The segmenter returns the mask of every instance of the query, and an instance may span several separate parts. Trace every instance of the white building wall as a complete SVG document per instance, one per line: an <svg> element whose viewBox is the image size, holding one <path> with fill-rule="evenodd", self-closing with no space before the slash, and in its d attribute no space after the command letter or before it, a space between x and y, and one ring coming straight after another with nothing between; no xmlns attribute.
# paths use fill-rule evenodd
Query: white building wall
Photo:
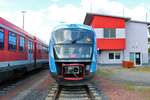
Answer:
<svg viewBox="0 0 150 100"><path fill-rule="evenodd" d="M102 64L117 64L122 63L122 60L126 60L129 61L129 57L130 57L129 53L132 52L141 52L142 56L142 63L145 64L143 63L148 63L148 41L147 37L148 31L147 24L138 22L130 21L128 22L126 22L126 26L125 30L124 28L117 28L116 31L116 38L126 38L126 47L124 51L122 52L121 50L121 59L119 60L109 60L109 52L112 52L110 51L102 51L98 58L98 62ZM104 29L102 28L96 28L95 30L97 38L104 38Z"/></svg>
<svg viewBox="0 0 150 100"><path fill-rule="evenodd" d="M123 59L123 51L101 51L101 53L98 57L97 61L99 62L97 63L104 64L121 64ZM109 57L109 53L113 53L111 52L119 52L120 54L120 59L116 59L110 60Z"/></svg>
<svg viewBox="0 0 150 100"><path fill-rule="evenodd" d="M96 33L96 38L104 38L103 29L104 28L96 28L94 29Z"/></svg>
<svg viewBox="0 0 150 100"><path fill-rule="evenodd" d="M98 59L98 63L103 64L121 64L123 59L123 51L102 51L100 55L98 55L97 59L98 57L97 61ZM96 33L96 37L100 39L104 39L104 28L96 28L94 29ZM125 38L125 29L123 28L116 28L116 38ZM109 60L109 52L120 52L120 59L118 60L119 59Z"/></svg>
<svg viewBox="0 0 150 100"><path fill-rule="evenodd" d="M123 28L117 28L116 31L116 38L125 38L125 29Z"/></svg>
<svg viewBox="0 0 150 100"><path fill-rule="evenodd" d="M124 60L130 61L129 60L129 53L132 52L141 52L142 56L142 63L148 63L148 46L147 31L147 24L134 22L132 21L128 22L126 24L126 49L124 51Z"/></svg>

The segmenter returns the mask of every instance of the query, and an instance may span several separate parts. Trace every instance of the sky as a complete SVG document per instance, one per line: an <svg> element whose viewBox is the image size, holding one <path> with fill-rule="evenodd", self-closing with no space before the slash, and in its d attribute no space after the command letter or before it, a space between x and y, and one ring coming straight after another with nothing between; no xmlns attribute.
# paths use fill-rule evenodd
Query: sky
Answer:
<svg viewBox="0 0 150 100"><path fill-rule="evenodd" d="M150 23L150 0L0 0L0 17L2 17L16 25L22 28L23 20L21 11L26 11L25 16L25 25L24 23L25 30L31 34L36 36L47 43L49 42L50 35L52 30L54 27L63 23L77 23L82 24L84 20L86 13L86 12L90 12L94 13L121 16L128 17L132 18L132 20L146 21L146 12L147 14L147 21L149 21Z"/></svg>

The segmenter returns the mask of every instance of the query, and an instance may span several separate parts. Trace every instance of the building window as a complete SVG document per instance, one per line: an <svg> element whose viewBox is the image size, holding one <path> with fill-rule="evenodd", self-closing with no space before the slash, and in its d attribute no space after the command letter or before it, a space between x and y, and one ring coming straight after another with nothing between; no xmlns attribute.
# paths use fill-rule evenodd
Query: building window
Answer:
<svg viewBox="0 0 150 100"><path fill-rule="evenodd" d="M115 53L115 59L120 59L120 53Z"/></svg>
<svg viewBox="0 0 150 100"><path fill-rule="evenodd" d="M109 58L110 60L114 59L114 53L109 53Z"/></svg>
<svg viewBox="0 0 150 100"><path fill-rule="evenodd" d="M133 61L134 63L135 53L134 52L130 52L129 57L130 61Z"/></svg>
<svg viewBox="0 0 150 100"><path fill-rule="evenodd" d="M19 51L23 52L25 47L25 41L24 37L20 37L19 46Z"/></svg>
<svg viewBox="0 0 150 100"><path fill-rule="evenodd" d="M114 59L119 60L120 58L120 53L118 52L112 52L114 53L109 53L109 59L112 60L116 60Z"/></svg>
<svg viewBox="0 0 150 100"><path fill-rule="evenodd" d="M150 26L148 29L149 34L150 36Z"/></svg>
<svg viewBox="0 0 150 100"><path fill-rule="evenodd" d="M116 36L116 29L112 28L104 28L104 38L115 38Z"/></svg>
<svg viewBox="0 0 150 100"><path fill-rule="evenodd" d="M17 44L17 38L15 33L11 32L9 32L8 39L8 49L11 50L16 50Z"/></svg>
<svg viewBox="0 0 150 100"><path fill-rule="evenodd" d="M0 29L0 49L3 49L4 47L4 31L1 27Z"/></svg>

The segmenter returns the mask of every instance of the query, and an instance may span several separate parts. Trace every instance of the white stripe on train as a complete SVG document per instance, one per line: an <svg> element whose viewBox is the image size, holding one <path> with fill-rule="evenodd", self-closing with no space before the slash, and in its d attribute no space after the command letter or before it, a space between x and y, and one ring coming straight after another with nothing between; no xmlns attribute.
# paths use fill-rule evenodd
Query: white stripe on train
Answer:
<svg viewBox="0 0 150 100"><path fill-rule="evenodd" d="M31 61L27 60L19 60L15 61L10 61L0 62L0 68L3 67L13 66L18 65L31 64L35 63L34 62L34 60L29 60ZM42 62L46 62L47 61L48 63L48 59L40 59L36 60L37 63Z"/></svg>

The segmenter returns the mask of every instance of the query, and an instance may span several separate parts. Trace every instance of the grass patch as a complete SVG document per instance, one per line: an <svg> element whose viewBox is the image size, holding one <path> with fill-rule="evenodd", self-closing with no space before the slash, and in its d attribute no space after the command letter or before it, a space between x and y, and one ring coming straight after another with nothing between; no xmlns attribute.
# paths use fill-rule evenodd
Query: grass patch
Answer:
<svg viewBox="0 0 150 100"><path fill-rule="evenodd" d="M108 78L112 81L111 79L113 78L113 80L115 80L115 77L112 76L117 72L126 71L131 71L136 72L134 71L141 72L150 72L150 67L146 67L142 66L144 67L129 68L101 68L97 70L97 75L101 77ZM150 87L143 86L139 86L133 83L129 82L126 82L128 81L121 83L123 82L119 83L121 82L118 83L117 81L114 81L115 84L117 84L123 87L128 90L133 91L139 91L143 92L141 91L146 92L144 91L150 92Z"/></svg>
<svg viewBox="0 0 150 100"><path fill-rule="evenodd" d="M144 67L129 68L102 68L98 69L96 74L100 77L102 77L108 80L111 84L112 85L115 87L121 87L121 88L132 92L135 93L136 93L145 99L142 100L150 100L150 94L149 96L150 90L150 86L147 86L136 84L133 83L135 82L125 81L120 78L118 80L117 77L114 77L118 74L119 75L118 73L124 73L129 71L132 72L150 72L150 67L146 67L142 66Z"/></svg>
<svg viewBox="0 0 150 100"><path fill-rule="evenodd" d="M136 90L136 86L135 85L128 82L125 82L119 85L123 86L122 87L130 91L135 91Z"/></svg>
<svg viewBox="0 0 150 100"><path fill-rule="evenodd" d="M140 72L150 72L150 67L135 67L137 68L133 68L132 70Z"/></svg>
<svg viewBox="0 0 150 100"><path fill-rule="evenodd" d="M96 73L98 76L107 77L107 78L111 76L113 73L111 70L107 69L101 69L97 70L97 73Z"/></svg>
<svg viewBox="0 0 150 100"><path fill-rule="evenodd" d="M136 85L129 83L125 83L121 84L123 87L124 88L131 91L140 91L138 92L143 93L150 92L150 87L148 86L142 86Z"/></svg>
<svg viewBox="0 0 150 100"><path fill-rule="evenodd" d="M141 66L141 67L127 68L116 68L112 69L112 72L123 71L132 71L136 72L134 71L139 72L150 72L150 67Z"/></svg>

